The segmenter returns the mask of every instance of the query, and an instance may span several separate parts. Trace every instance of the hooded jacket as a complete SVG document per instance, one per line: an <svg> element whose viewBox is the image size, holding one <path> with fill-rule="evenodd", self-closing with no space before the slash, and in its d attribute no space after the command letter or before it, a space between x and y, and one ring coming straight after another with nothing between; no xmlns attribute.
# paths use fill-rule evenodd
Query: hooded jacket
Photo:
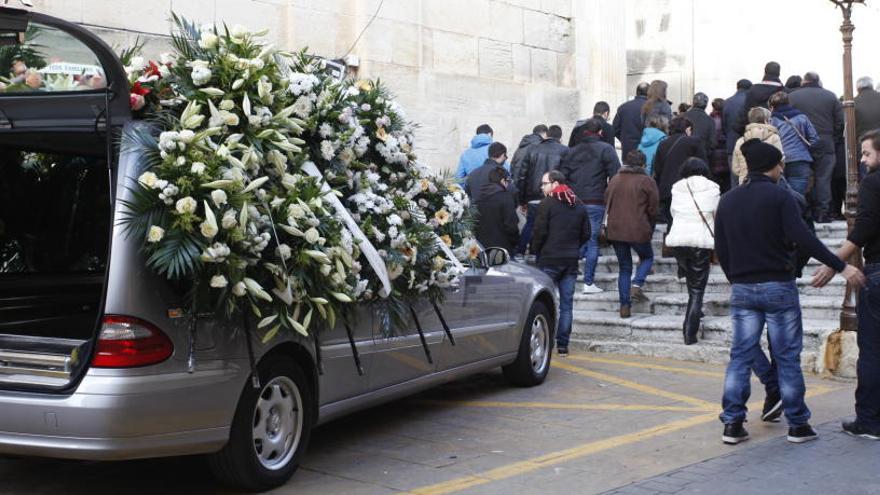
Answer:
<svg viewBox="0 0 880 495"><path fill-rule="evenodd" d="M670 247L691 247L705 249L714 249L714 227L715 215L720 197L720 189L718 184L713 181L701 176L692 176L685 179L681 179L672 186L672 200L670 208L673 220L672 226L666 238L666 245ZM706 221L699 215L701 211ZM698 211L694 200L701 210ZM706 226L711 227L712 233Z"/></svg>
<svg viewBox="0 0 880 495"><path fill-rule="evenodd" d="M486 134L478 134L471 139L470 148L464 151L460 157L458 167L455 176L458 179L463 179L474 170L482 165L488 157L488 147L493 141L492 135Z"/></svg>
<svg viewBox="0 0 880 495"><path fill-rule="evenodd" d="M587 136L582 142L568 152L559 169L565 175L578 198L585 203L602 205L604 201L604 194L609 179L615 175L620 167L620 163L615 150L611 145L599 140L599 136Z"/></svg>
<svg viewBox="0 0 880 495"><path fill-rule="evenodd" d="M581 246L590 239L591 231L589 217L585 208L580 207L574 199L570 202L560 199L560 195L551 195L542 200L537 210L530 248L530 251L537 253L537 262L539 266L577 266L580 258Z"/></svg>
<svg viewBox="0 0 880 495"><path fill-rule="evenodd" d="M535 200L539 201L544 197L541 185L543 175L549 171L558 169L570 149L554 138L548 138L528 149L519 168L519 175L515 180L518 192L518 202L522 205Z"/></svg>
<svg viewBox="0 0 880 495"><path fill-rule="evenodd" d="M659 193L655 181L648 176L642 167L623 166L615 176L610 181L605 196L605 201L607 216L607 236L609 240L633 243L645 243L650 242L656 222L659 204Z"/></svg>
<svg viewBox="0 0 880 495"><path fill-rule="evenodd" d="M812 163L814 161L810 151L811 147L818 146L820 142L819 135L808 117L792 106L784 105L774 109L772 116L772 123L779 131L786 160L790 163L800 161ZM801 135L809 141L810 147L805 143Z"/></svg>
<svg viewBox="0 0 880 495"><path fill-rule="evenodd" d="M782 141L780 137L778 129L772 125L759 123L751 123L746 128L745 135L736 141L733 153L732 170L739 179L739 183L743 182L748 174L747 164L741 149L742 144L746 141L751 139L756 138L779 149L783 154L783 160L785 160L785 155Z"/></svg>
<svg viewBox="0 0 880 495"><path fill-rule="evenodd" d="M488 183L483 185L477 206L479 215L477 219L476 230L476 239L485 247L500 247L506 249L509 253L513 253L519 239L518 218L516 214L513 196L500 184Z"/></svg>
<svg viewBox="0 0 880 495"><path fill-rule="evenodd" d="M638 148L646 157L646 172L649 176L652 175L655 156L660 143L668 137L667 134L659 129L651 127L646 127L643 132Z"/></svg>

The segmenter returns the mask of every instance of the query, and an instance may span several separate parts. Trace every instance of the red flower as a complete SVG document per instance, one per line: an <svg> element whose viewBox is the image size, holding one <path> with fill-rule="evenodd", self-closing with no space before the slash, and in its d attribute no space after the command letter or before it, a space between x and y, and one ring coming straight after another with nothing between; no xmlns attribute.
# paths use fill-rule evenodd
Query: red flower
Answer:
<svg viewBox="0 0 880 495"><path fill-rule="evenodd" d="M131 89L131 93L137 95L144 96L149 95L152 91L148 88L142 86L140 82L135 82Z"/></svg>
<svg viewBox="0 0 880 495"><path fill-rule="evenodd" d="M145 71L145 75L149 77L150 76L157 76L161 78L161 73L160 73L158 64L154 61L150 61L148 69Z"/></svg>
<svg viewBox="0 0 880 495"><path fill-rule="evenodd" d="M138 111L144 108L146 102L143 96L135 93L130 93L130 105L132 110Z"/></svg>

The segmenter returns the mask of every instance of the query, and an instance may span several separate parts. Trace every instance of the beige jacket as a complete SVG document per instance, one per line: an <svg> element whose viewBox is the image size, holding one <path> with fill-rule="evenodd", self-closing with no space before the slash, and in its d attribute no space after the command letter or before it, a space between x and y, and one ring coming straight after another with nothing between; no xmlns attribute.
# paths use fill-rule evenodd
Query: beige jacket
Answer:
<svg viewBox="0 0 880 495"><path fill-rule="evenodd" d="M777 128L769 124L751 123L747 125L744 136L736 142L732 162L732 170L738 177L741 184L748 174L746 161L741 149L742 144L747 140L757 138L768 144L775 146L781 152L783 152L783 161L785 159L781 140Z"/></svg>

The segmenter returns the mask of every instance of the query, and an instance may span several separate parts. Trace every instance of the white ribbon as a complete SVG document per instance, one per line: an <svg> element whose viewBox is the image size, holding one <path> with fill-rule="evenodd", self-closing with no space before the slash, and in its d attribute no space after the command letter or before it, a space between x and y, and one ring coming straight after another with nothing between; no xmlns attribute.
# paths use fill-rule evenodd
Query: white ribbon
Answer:
<svg viewBox="0 0 880 495"><path fill-rule="evenodd" d="M315 164L311 162L305 162L301 169L310 176L317 178L321 181L321 190L328 201L333 205L337 217L347 228L355 239L360 241L359 247L381 282L383 287L379 292L380 297L386 298L390 295L391 289L390 281L385 263L375 248L360 229L348 210L334 193Z"/></svg>

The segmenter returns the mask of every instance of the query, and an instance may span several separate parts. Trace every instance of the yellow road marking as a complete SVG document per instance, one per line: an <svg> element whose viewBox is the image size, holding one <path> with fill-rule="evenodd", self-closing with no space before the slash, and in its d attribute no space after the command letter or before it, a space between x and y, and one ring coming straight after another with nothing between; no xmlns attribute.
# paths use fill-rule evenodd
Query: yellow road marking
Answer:
<svg viewBox="0 0 880 495"><path fill-rule="evenodd" d="M575 460L618 447L650 439L659 436L718 420L718 415L713 412L665 424L631 433L591 442L578 446L495 468L478 474L466 476L405 492L410 495L445 495L489 483L502 480L559 464ZM814 386L806 394L807 399L839 389L834 387ZM761 407L760 401L749 404L750 409Z"/></svg>
<svg viewBox="0 0 880 495"><path fill-rule="evenodd" d="M667 391L603 373L597 372L568 364L557 362L554 367L582 375L629 388L645 393L687 403L701 408L704 410L717 410L717 404L680 394Z"/></svg>
<svg viewBox="0 0 880 495"><path fill-rule="evenodd" d="M519 408L528 409L588 410L603 411L661 411L706 413L706 408L699 407L667 406L636 404L575 404L532 402L479 401L457 400L421 400L416 403L428 405L449 405L469 407L517 409Z"/></svg>
<svg viewBox="0 0 880 495"><path fill-rule="evenodd" d="M658 370L690 375L717 378L722 378L726 375L722 372L708 371L679 367L668 366L656 364L633 362L622 360L598 357L586 356L570 356L566 359L571 360L593 362L607 364L611 364L637 368ZM558 363L554 363L555 367Z"/></svg>
<svg viewBox="0 0 880 495"><path fill-rule="evenodd" d="M641 441L658 436L717 420L717 414L710 413L664 424L632 433L587 443L576 447L551 453L531 459L506 465L474 475L466 476L460 478L413 490L406 493L420 495L441 495L455 492L537 470L554 465L574 460L606 450Z"/></svg>

